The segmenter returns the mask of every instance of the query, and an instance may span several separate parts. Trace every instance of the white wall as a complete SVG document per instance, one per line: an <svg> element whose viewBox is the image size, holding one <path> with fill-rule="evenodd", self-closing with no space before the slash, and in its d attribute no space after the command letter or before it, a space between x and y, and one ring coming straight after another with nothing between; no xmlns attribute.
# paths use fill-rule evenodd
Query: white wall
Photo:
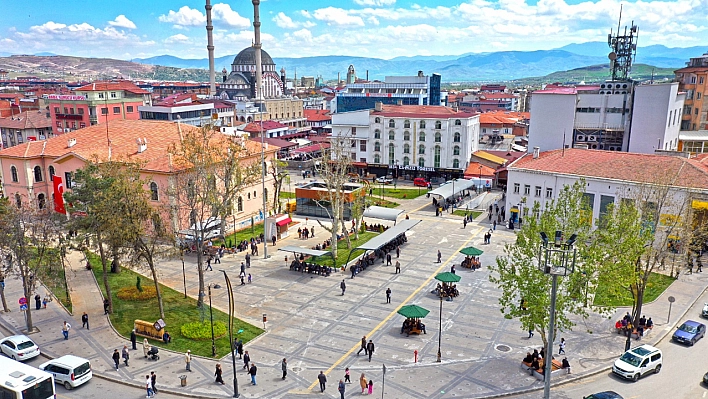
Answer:
<svg viewBox="0 0 708 399"><path fill-rule="evenodd" d="M529 143L528 148L530 152L535 147L539 147L541 151L544 151L562 148L565 134L565 143L570 146L572 142L573 126L576 104L576 95L572 94L533 93L532 96L530 110Z"/></svg>
<svg viewBox="0 0 708 399"><path fill-rule="evenodd" d="M629 152L646 153L654 153L655 149L672 150L677 149L683 107L686 94L678 94L678 82L636 86L635 93L631 133L629 140Z"/></svg>

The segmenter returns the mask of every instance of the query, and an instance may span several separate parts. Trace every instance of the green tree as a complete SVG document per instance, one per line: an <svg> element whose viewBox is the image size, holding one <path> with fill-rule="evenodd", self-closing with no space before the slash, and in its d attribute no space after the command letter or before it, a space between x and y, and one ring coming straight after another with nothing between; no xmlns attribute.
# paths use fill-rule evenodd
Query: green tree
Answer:
<svg viewBox="0 0 708 399"><path fill-rule="evenodd" d="M497 257L496 264L490 266L490 281L502 289L500 300L501 311L506 318L519 320L524 331L532 330L540 333L545 346L549 321L551 278L538 269L539 249L542 241L539 233L544 232L552 238L555 231L560 230L568 237L572 234L577 234L576 246L577 256L576 272L564 278L559 278L556 308L556 331L566 331L573 327L572 315L587 318L589 314L580 297L584 288L592 290L596 285L597 274L595 262L584 261L589 254L588 242L591 234L591 212L584 198L585 183L581 180L570 186L563 186L555 200L546 202L545 210L541 213L541 203L534 202L530 215L526 217L514 243L505 245L503 255Z"/></svg>

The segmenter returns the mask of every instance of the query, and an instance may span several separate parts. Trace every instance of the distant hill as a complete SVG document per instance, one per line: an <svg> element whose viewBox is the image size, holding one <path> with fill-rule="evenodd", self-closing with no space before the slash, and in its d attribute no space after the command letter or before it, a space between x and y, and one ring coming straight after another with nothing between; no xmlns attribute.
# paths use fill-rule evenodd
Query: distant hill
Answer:
<svg viewBox="0 0 708 399"><path fill-rule="evenodd" d="M677 68L682 67L693 57L698 57L708 51L708 45L704 46L697 46L685 48L670 48L663 45L652 45L644 47L638 47L635 62L668 68ZM557 49L574 53L580 55L602 57L606 58L610 51L606 42L588 42L580 44L570 44Z"/></svg>
<svg viewBox="0 0 708 399"><path fill-rule="evenodd" d="M556 82L563 83L597 83L606 81L610 75L609 65L605 64L601 64L564 71L559 71L543 76L518 79L509 82L514 86L537 86L544 83L552 83ZM652 79L656 82L665 81L671 81L674 77L674 68L657 68L653 66L644 64L635 64L632 69L631 78L638 81L644 81Z"/></svg>

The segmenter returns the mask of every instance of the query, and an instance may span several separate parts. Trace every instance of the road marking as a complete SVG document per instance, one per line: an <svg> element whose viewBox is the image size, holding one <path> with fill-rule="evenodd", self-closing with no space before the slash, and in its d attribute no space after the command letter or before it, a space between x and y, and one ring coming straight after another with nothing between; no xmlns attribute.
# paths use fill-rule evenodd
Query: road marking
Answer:
<svg viewBox="0 0 708 399"><path fill-rule="evenodd" d="M484 227L480 228L465 241L446 261L442 263L438 269L434 272L416 289L403 301L386 317L365 336L370 337L394 316L397 312L404 304L409 302L416 295L438 274L440 273L457 254L459 251L468 246L469 242L485 229ZM360 343L357 343L324 372L324 374L328 375L339 365L345 360L356 350L360 347ZM318 383L317 379L308 387L308 391L312 390Z"/></svg>

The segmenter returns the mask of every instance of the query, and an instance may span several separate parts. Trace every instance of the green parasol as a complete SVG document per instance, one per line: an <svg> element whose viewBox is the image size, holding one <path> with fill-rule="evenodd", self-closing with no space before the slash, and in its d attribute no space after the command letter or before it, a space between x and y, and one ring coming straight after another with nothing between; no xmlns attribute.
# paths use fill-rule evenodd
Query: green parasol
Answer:
<svg viewBox="0 0 708 399"><path fill-rule="evenodd" d="M415 319L424 318L430 311L426 309L417 305L407 305L400 308L397 313L407 318L411 319Z"/></svg>
<svg viewBox="0 0 708 399"><path fill-rule="evenodd" d="M481 250L471 246L463 249L459 251L459 252L468 256L478 256L482 255L484 251Z"/></svg>
<svg viewBox="0 0 708 399"><path fill-rule="evenodd" d="M444 283L448 283L459 282L462 278L456 274L449 272L445 272L439 274L435 276L435 279L440 281Z"/></svg>

